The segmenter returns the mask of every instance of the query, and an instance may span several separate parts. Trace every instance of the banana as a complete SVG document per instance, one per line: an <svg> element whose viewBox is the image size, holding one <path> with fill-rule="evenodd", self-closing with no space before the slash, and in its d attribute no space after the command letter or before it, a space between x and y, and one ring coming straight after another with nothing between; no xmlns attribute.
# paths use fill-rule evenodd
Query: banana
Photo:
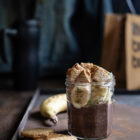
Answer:
<svg viewBox="0 0 140 140"><path fill-rule="evenodd" d="M106 102L108 100L109 94L109 88L107 87L93 87L92 90L91 95L90 104L94 104L102 102Z"/></svg>
<svg viewBox="0 0 140 140"><path fill-rule="evenodd" d="M111 102L111 98L113 94L111 90L109 89L108 93L104 99L105 102L109 101L108 102L110 103Z"/></svg>
<svg viewBox="0 0 140 140"><path fill-rule="evenodd" d="M40 106L40 112L42 116L50 118L54 123L57 123L58 121L58 119L56 115L59 113L67 110L67 101L66 94L62 93L64 94L60 94L52 96L44 100Z"/></svg>
<svg viewBox="0 0 140 140"><path fill-rule="evenodd" d="M91 94L90 89L90 87L86 86L82 87L84 86L76 86L76 88L75 86L71 92L71 101L74 107L76 108L80 108L85 106L88 102L90 98L90 92Z"/></svg>

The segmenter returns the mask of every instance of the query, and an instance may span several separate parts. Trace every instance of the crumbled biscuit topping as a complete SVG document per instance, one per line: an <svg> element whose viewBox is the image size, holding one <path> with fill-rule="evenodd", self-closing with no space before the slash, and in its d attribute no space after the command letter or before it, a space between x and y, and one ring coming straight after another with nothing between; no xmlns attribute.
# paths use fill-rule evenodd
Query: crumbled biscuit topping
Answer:
<svg viewBox="0 0 140 140"><path fill-rule="evenodd" d="M103 68L93 64L94 63L79 63L81 64L76 63L73 67L68 69L67 71L67 75L69 79L70 82L78 82L83 83L98 82L104 82L108 81L112 79L112 77L111 73Z"/></svg>

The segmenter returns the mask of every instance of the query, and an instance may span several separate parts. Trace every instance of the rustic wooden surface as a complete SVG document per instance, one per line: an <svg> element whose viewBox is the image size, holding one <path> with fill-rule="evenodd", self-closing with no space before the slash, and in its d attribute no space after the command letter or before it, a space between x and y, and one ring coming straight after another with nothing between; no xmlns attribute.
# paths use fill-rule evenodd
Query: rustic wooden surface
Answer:
<svg viewBox="0 0 140 140"><path fill-rule="evenodd" d="M22 92L21 93L12 91L0 91L0 140L10 140L10 138L15 131L18 124L26 108L28 103L29 103L30 99L31 98L33 94L32 92L28 93Z"/></svg>
<svg viewBox="0 0 140 140"><path fill-rule="evenodd" d="M29 92L21 92L13 90L13 83L12 81L8 79L7 81L0 81L0 140L10 140L11 137L15 131L26 109L32 96L34 95L35 91ZM39 81L38 86L40 88L64 88L64 79L55 80L57 79L53 78L55 79L49 79L48 77L48 80L43 80Z"/></svg>
<svg viewBox="0 0 140 140"><path fill-rule="evenodd" d="M115 111L113 118L113 127L112 134L105 140L139 140L140 138L140 116L139 118L140 114L140 108L130 106L126 105L124 105L116 104L115 106L114 113Z"/></svg>
<svg viewBox="0 0 140 140"><path fill-rule="evenodd" d="M16 129L17 126L20 121L29 102L34 93L34 91L30 92L18 92L11 89L12 90L5 90L6 88L0 90L0 136L0 140L9 140L12 135ZM138 95L119 95L115 96L116 102L118 104L116 112L118 115L117 119L115 116L116 125L117 123L118 125L113 130L113 134L117 135L119 137L113 137L114 135L111 135L108 140L120 140L118 139L125 140L130 140L128 139L139 140L140 138L140 94ZM41 88L63 88L64 86L64 80L57 80L53 80L40 81L39 86Z"/></svg>
<svg viewBox="0 0 140 140"><path fill-rule="evenodd" d="M126 98L130 100L131 97L131 104L127 105L125 103L125 99L123 103L121 103L121 99L119 99L120 96L123 97L123 95L116 95L115 98L116 98L116 102L114 107L113 122L113 129L111 135L106 139L104 140L139 140L140 138L140 107L136 105L132 105L133 99L134 96L128 96L128 98L125 94ZM25 129L35 128L44 127L51 127L56 131L54 132L63 133L67 133L67 127L68 129L67 122L67 113L62 113L58 115L58 121L57 125L53 125L50 121L44 118L40 115L39 108L40 103L47 97L46 95L42 95L37 101L33 109L25 126ZM139 94L137 98L140 97Z"/></svg>

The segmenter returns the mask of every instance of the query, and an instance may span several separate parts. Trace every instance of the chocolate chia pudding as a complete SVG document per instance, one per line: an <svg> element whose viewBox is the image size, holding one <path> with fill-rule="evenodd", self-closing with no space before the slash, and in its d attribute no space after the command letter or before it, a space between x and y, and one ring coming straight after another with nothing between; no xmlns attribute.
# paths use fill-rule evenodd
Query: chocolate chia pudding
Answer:
<svg viewBox="0 0 140 140"><path fill-rule="evenodd" d="M110 104L106 103L104 104L95 105L90 107L85 107L78 109L77 109L71 104L69 104L68 115L69 116L68 120L68 124L69 128L68 128L70 133L78 137L89 138L103 138L109 136L111 132L112 126L112 117L113 105L111 102Z"/></svg>
<svg viewBox="0 0 140 140"><path fill-rule="evenodd" d="M114 91L115 81L113 74L102 68L98 66L91 63L82 63L80 64L76 63L72 68L68 69L67 73L66 86L66 90L68 102L67 101L68 107L68 132L72 135L77 136L77 138L85 139L97 139L104 138L110 135L112 126L112 115L113 107L112 96Z"/></svg>

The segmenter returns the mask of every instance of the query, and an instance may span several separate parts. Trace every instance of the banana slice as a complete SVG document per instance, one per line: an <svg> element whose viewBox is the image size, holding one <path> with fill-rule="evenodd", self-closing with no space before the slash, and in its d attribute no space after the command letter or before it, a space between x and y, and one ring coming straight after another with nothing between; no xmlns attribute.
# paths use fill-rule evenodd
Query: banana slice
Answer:
<svg viewBox="0 0 140 140"><path fill-rule="evenodd" d="M91 95L90 104L94 104L107 101L106 98L107 100L109 88L107 87L93 87L92 90Z"/></svg>
<svg viewBox="0 0 140 140"><path fill-rule="evenodd" d="M74 107L76 108L80 108L85 106L88 102L90 98L90 92L91 94L90 90L90 86L76 86L76 88L75 86L71 92L71 101Z"/></svg>
<svg viewBox="0 0 140 140"><path fill-rule="evenodd" d="M104 101L106 102L108 102L106 101L111 102L111 98L113 94L112 91L111 92L109 88L108 94L106 96Z"/></svg>

